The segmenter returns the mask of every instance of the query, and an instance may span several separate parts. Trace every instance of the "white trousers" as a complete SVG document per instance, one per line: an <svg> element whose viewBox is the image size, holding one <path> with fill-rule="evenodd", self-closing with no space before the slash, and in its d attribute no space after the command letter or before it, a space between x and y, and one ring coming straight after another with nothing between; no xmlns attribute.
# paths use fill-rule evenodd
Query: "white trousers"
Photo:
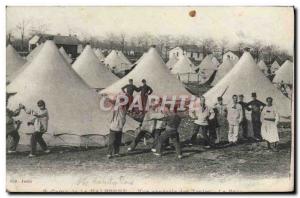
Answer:
<svg viewBox="0 0 300 198"><path fill-rule="evenodd" d="M237 142L238 138L239 129L239 125L233 125L229 124L228 140L229 142L233 142L233 143Z"/></svg>

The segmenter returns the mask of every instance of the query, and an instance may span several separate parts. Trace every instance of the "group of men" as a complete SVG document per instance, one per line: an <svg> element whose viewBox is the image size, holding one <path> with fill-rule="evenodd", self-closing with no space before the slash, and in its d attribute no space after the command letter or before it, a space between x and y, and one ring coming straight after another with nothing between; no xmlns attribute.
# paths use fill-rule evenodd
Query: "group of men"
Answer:
<svg viewBox="0 0 300 198"><path fill-rule="evenodd" d="M42 100L38 100L37 105L38 109L35 111L27 108L23 105L19 103L19 107L15 110L12 110L7 107L9 98L16 93L7 93L6 98L6 138L10 140L8 143L8 154L16 153L16 151L20 138L19 132L18 132L22 122L13 118L19 116L22 110L27 114L33 117L27 124L28 127L33 126L31 138L30 140L31 150L29 157L36 157L37 143L39 144L45 153L51 153L47 145L43 138L43 134L47 132L48 124L49 117L45 102Z"/></svg>
<svg viewBox="0 0 300 198"><path fill-rule="evenodd" d="M144 114L144 118L141 126L137 129L135 137L131 144L128 148L128 152L133 151L141 140L146 137L151 136L154 138L151 151L156 155L160 156L164 147L169 147L169 139L172 139L179 159L182 158L178 129L182 118L190 116L189 117L194 120L194 124L192 136L189 140L189 145L199 144L201 142L206 149L217 145L222 142L229 142L224 145L236 145L239 139L239 133L246 140L252 139L256 141L262 141L261 130L262 126L261 113L266 104L258 100L256 93L252 93L252 99L249 103L244 102L244 95L233 95L231 103L227 105L223 103L223 97L217 97L218 102L212 107L207 106L204 95L200 97L200 109L195 111L185 111L181 112L176 108L172 111L168 105L163 112L159 105L153 106ZM118 113L119 117L121 115L123 122L116 131L116 127L111 127L111 134L110 139L115 140L116 139L112 133L116 133L121 134L126 118L126 108L122 108L122 113ZM127 85L122 88L123 92L132 97L134 88L133 81L131 78L128 85ZM249 134L248 125L248 121L246 117L246 111L251 111L251 123L254 135ZM119 150L117 147L116 152L112 149L109 149L108 158L119 155ZM119 147L120 139L118 142L110 141L110 148L113 148L114 146ZM227 137L223 138L225 133Z"/></svg>
<svg viewBox="0 0 300 198"><path fill-rule="evenodd" d="M182 119L186 117L190 117L194 123L192 135L188 140L188 145L193 145L202 143L204 148L208 149L215 146L222 145L221 142L225 142L227 146L234 145L238 143L240 133L245 140L251 138L258 141L263 139L267 141L269 146L274 143L273 147L275 150L276 144L279 140L277 126L279 114L272 104L273 98L267 97L267 105L257 99L256 93L252 93L252 99L249 103L244 102L244 95L233 95L231 103L227 105L223 103L223 97L217 97L217 103L211 107L207 105L204 96L200 96L200 104L198 110L181 110L178 105L171 108L172 105L166 105L163 109L158 102L145 110L146 103L149 95L153 93L152 87L148 86L145 79L142 80L142 86L138 87L135 86L131 78L128 84L122 87L122 91L128 96L129 100L127 104L123 103L115 108L114 107L113 116L110 125L109 141L107 158L119 156L123 128L126 122L126 117L130 105L133 101L134 91L141 92L143 120L136 132L135 137L131 144L128 148L128 152L133 151L141 140L149 136L154 138L151 150L155 155L161 156L164 148L169 147L171 139L175 148L178 158L182 158L182 154L180 141L179 128ZM18 116L22 109L26 113L34 117L33 121L27 123L28 126L33 125L34 130L31 139L31 150L30 157L34 157L36 153L36 146L38 142L46 154L50 152L42 136L47 130L49 117L45 102L42 100L37 101L38 111L31 110L20 104L18 109L12 111L7 107L6 111L7 121L6 126L7 134L12 140L9 146L8 153L15 153L20 137L18 133L21 123L20 121L15 121L13 117ZM246 111L251 111L251 120L253 135L249 134L248 125L248 121L246 117ZM13 94L7 94L7 103L9 98ZM261 131L263 129L263 138Z"/></svg>

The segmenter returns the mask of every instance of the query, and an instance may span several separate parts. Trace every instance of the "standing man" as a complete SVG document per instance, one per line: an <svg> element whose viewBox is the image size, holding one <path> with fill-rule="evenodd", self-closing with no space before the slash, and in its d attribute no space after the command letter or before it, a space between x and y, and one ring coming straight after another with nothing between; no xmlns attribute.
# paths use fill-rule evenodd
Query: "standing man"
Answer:
<svg viewBox="0 0 300 198"><path fill-rule="evenodd" d="M18 131L20 127L21 123L19 120L15 121L14 117L18 116L23 106L20 104L18 108L15 110L14 111L8 108L7 106L9 97L15 94L16 93L7 93L6 96L6 138L11 137L13 141L9 142L8 154L16 153L16 149L20 139L20 135L19 135Z"/></svg>
<svg viewBox="0 0 300 198"><path fill-rule="evenodd" d="M242 94L240 95L239 96L239 102L238 102L242 107L242 111L243 117L242 121L240 125L242 132L243 138L247 139L249 138L248 135L248 122L246 116L246 112L244 111L249 110L247 111L251 110L247 107L247 103L244 102L244 95Z"/></svg>
<svg viewBox="0 0 300 198"><path fill-rule="evenodd" d="M34 127L34 131L31 137L31 151L29 155L29 157L35 157L36 155L36 150L37 144L38 142L40 146L44 152L45 153L50 153L50 150L49 150L47 145L43 138L43 134L47 132L48 128L48 124L49 116L48 111L45 103L42 99L37 102L38 110L36 111L30 109L26 109L24 105L23 107L25 112L31 115L35 118L28 123L26 124L35 126Z"/></svg>
<svg viewBox="0 0 300 198"><path fill-rule="evenodd" d="M141 97L143 109L143 111L145 111L145 107L147 102L148 96L149 94L150 96L153 92L152 88L149 86L147 84L145 79L143 79L142 82L143 85L138 88L138 89L141 93Z"/></svg>
<svg viewBox="0 0 300 198"><path fill-rule="evenodd" d="M237 95L233 95L232 100L233 98L233 102L232 104L228 106L228 113L227 118L229 126L228 138L229 144L230 145L234 145L237 143L239 130L239 126L242 121L243 117L242 107L238 102L238 100Z"/></svg>
<svg viewBox="0 0 300 198"><path fill-rule="evenodd" d="M261 122L260 115L261 117L261 112L264 106L266 106L265 103L261 102L262 101L257 100L257 96L255 92L253 93L252 94L252 101L250 101L247 105L247 106L251 111L251 118L254 135L255 140L259 141L260 140L262 139L261 134Z"/></svg>
<svg viewBox="0 0 300 198"><path fill-rule="evenodd" d="M169 107L168 110L166 113L166 116L167 117L161 118L166 120L166 128L164 134L163 132L159 138L158 143L156 147L156 149L152 149L153 152L154 150L154 155L161 156L163 151L163 146L165 142L169 140L167 139L171 139L174 144L177 155L177 158L180 159L182 158L182 153L181 149L180 140L178 129L180 125L183 116L184 117L185 117L185 113L183 112L178 112L176 107L173 112Z"/></svg>
<svg viewBox="0 0 300 198"><path fill-rule="evenodd" d="M193 119L195 119L194 123L194 127L193 134L190 140L190 144L188 145L191 145L195 144L197 140L197 136L199 132L200 130L201 132L200 133L204 142L204 148L210 148L211 146L210 147L211 144L209 140L209 125L208 121L213 119L215 115L214 111L208 107L205 103L205 98L206 97L202 96L200 98L200 108L198 112L192 111L190 115Z"/></svg>
<svg viewBox="0 0 300 198"><path fill-rule="evenodd" d="M221 97L217 97L218 103L216 103L214 107L215 111L215 115L218 125L217 124L216 135L216 142L214 143L219 143L222 139L222 132L228 131L227 117L227 107L224 103L223 105L223 98Z"/></svg>
<svg viewBox="0 0 300 198"><path fill-rule="evenodd" d="M133 95L134 91L138 92L139 90L133 83L133 79L129 79L129 84L126 85L121 88L123 92L127 95L128 99L128 107L130 106L133 100Z"/></svg>
<svg viewBox="0 0 300 198"><path fill-rule="evenodd" d="M126 122L127 106L125 105L119 105L116 110L113 111L113 116L110 125L109 139L108 143L107 158L109 159L113 157L117 157L120 156L119 153L122 140L122 134L123 128ZM122 101L124 99L121 99L121 103Z"/></svg>

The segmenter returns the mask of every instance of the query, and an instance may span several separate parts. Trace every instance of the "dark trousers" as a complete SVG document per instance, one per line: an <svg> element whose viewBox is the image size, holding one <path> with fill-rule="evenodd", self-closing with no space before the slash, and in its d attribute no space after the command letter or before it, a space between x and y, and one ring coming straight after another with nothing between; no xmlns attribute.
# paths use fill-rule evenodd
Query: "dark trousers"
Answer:
<svg viewBox="0 0 300 198"><path fill-rule="evenodd" d="M190 140L193 143L197 143L197 136L200 131L201 139L203 142L205 146L209 145L211 144L209 138L209 130L208 126L204 125L199 125L194 123L194 127L192 136Z"/></svg>
<svg viewBox="0 0 300 198"><path fill-rule="evenodd" d="M157 144L157 153L161 154L163 150L163 146L165 142L169 139L171 139L175 147L175 148L177 155L181 155L182 154L181 149L179 134L177 131L173 130L166 130L165 132L160 135L159 140Z"/></svg>
<svg viewBox="0 0 300 198"><path fill-rule="evenodd" d="M154 139L153 143L152 148L156 148L157 144L158 144L159 138L162 133L165 129L155 129L153 133L153 137ZM164 144L164 146L169 146L170 144L170 143L169 139L167 139Z"/></svg>
<svg viewBox="0 0 300 198"><path fill-rule="evenodd" d="M252 121L252 125L254 134L255 137L261 139L261 122L259 121Z"/></svg>
<svg viewBox="0 0 300 198"><path fill-rule="evenodd" d="M10 136L12 139L11 143L10 141L9 144L8 149L11 151L15 151L19 142L20 138L19 134L17 130L15 130L13 131L9 133L8 133L6 137Z"/></svg>
<svg viewBox="0 0 300 198"><path fill-rule="evenodd" d="M241 123L240 124L240 125L242 132L243 137L246 137L244 138L248 137L248 123L247 119L243 119Z"/></svg>
<svg viewBox="0 0 300 198"><path fill-rule="evenodd" d="M142 139L143 138L144 138L147 132L148 131L142 130L140 130L135 138L132 142L130 146L132 148L130 149L135 149L137 145Z"/></svg>
<svg viewBox="0 0 300 198"><path fill-rule="evenodd" d="M120 131L116 131L110 130L109 136L108 149L108 155L110 155L119 154L122 138L122 132Z"/></svg>
<svg viewBox="0 0 300 198"><path fill-rule="evenodd" d="M36 152L37 143L39 143L39 144L43 150L47 150L48 148L46 143L42 137L43 133L39 132L34 132L31 137L31 154L35 154Z"/></svg>

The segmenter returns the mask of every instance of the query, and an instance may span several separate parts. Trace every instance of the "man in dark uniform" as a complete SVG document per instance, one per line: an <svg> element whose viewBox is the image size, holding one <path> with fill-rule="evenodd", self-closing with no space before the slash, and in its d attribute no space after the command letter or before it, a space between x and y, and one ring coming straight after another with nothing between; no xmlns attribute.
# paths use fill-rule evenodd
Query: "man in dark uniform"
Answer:
<svg viewBox="0 0 300 198"><path fill-rule="evenodd" d="M242 107L243 118L241 123L240 124L242 132L243 138L247 139L249 138L248 135L248 124L245 112L246 110L250 111L250 110L247 105L248 104L244 102L244 95L240 94L242 95L239 95L239 102L238 102Z"/></svg>
<svg viewBox="0 0 300 198"><path fill-rule="evenodd" d="M248 104L247 102L247 109L248 107L251 111L251 117L253 130L254 134L254 138L257 140L261 140L261 122L260 120L261 112L264 106L266 106L265 103L261 102L262 101L257 100L257 96L256 93L252 93L252 102L251 100Z"/></svg>
<svg viewBox="0 0 300 198"><path fill-rule="evenodd" d="M142 82L143 85L138 88L138 89L141 93L141 98L143 109L144 112L146 104L147 103L148 95L151 95L153 92L152 88L149 86L147 84L145 79L143 79Z"/></svg>
<svg viewBox="0 0 300 198"><path fill-rule="evenodd" d="M129 79L129 84L126 85L121 88L124 93L126 93L126 94L128 98L128 107L130 106L133 101L133 95L134 91L138 92L139 90L133 83L133 79Z"/></svg>

